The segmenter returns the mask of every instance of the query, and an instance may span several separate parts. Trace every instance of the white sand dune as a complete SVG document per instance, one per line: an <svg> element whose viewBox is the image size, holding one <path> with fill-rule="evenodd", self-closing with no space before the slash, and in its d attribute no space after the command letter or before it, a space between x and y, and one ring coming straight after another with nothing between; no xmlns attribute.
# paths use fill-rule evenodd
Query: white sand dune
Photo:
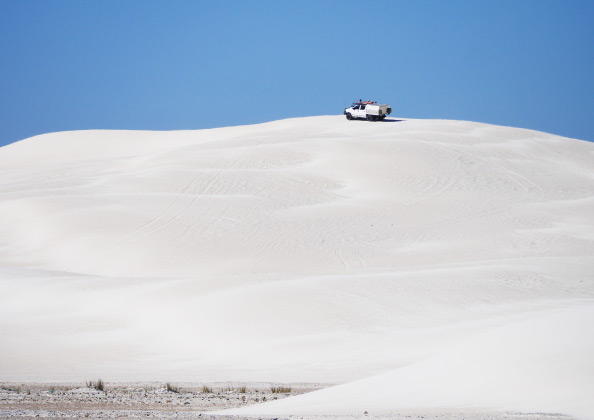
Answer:
<svg viewBox="0 0 594 420"><path fill-rule="evenodd" d="M81 131L38 136L0 148L0 380L78 380L99 377L109 380L228 380L341 383L381 375L303 397L303 402L249 409L270 413L342 413L366 410L388 411L411 406L470 406L555 411L594 418L591 400L594 378L591 337L594 295L594 144L539 132L460 121L428 120L370 123L332 116L294 119L249 126L178 132Z"/></svg>
<svg viewBox="0 0 594 420"><path fill-rule="evenodd" d="M422 410L452 407L476 407L531 412L570 413L576 416L591 417L594 410L594 364L592 360L594 353L594 305L554 311L523 322L519 322L481 334L432 358L383 374L287 399L243 408L223 411L227 414L309 415L314 414L348 415L367 412L373 415L385 415L398 410Z"/></svg>

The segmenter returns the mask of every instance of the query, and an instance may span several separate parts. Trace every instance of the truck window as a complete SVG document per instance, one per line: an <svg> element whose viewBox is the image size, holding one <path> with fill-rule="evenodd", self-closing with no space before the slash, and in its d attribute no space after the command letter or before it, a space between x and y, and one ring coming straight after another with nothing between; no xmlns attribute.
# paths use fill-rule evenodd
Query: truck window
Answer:
<svg viewBox="0 0 594 420"><path fill-rule="evenodd" d="M361 105L361 110L364 110L366 106L367 105Z"/></svg>

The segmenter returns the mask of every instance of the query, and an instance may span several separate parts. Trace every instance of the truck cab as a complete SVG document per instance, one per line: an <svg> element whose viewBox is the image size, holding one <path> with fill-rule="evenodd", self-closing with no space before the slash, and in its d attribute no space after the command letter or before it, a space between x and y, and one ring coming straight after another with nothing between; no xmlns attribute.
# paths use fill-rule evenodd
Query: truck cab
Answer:
<svg viewBox="0 0 594 420"><path fill-rule="evenodd" d="M355 104L350 108L352 109L351 114L353 118L366 118L366 113L365 108L366 110L366 104Z"/></svg>

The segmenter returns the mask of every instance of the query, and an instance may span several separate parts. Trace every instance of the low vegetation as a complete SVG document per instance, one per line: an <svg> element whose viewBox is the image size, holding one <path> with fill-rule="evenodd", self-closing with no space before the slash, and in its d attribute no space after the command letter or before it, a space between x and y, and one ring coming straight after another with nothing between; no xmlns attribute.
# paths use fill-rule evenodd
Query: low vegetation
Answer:
<svg viewBox="0 0 594 420"><path fill-rule="evenodd" d="M205 385L202 388L202 393L213 393L213 391L212 387L209 387Z"/></svg>
<svg viewBox="0 0 594 420"><path fill-rule="evenodd" d="M166 389L168 392L179 393L180 393L179 387L173 386L172 384L168 383L166 385Z"/></svg>
<svg viewBox="0 0 594 420"><path fill-rule="evenodd" d="M105 385L101 378L96 381L87 381L86 384L88 388L93 388L99 391L105 391L105 388L104 390Z"/></svg>
<svg viewBox="0 0 594 420"><path fill-rule="evenodd" d="M284 387L280 386L278 387L271 387L271 392L274 394L278 394L291 393L292 389L291 387Z"/></svg>

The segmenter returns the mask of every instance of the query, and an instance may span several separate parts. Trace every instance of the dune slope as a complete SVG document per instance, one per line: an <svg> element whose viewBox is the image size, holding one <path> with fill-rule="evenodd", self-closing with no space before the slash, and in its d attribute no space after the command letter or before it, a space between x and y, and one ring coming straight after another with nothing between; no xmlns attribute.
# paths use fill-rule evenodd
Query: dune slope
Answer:
<svg viewBox="0 0 594 420"><path fill-rule="evenodd" d="M582 332L591 327L594 284L594 144L538 132L462 121L410 120L370 123L331 116L284 120L265 124L208 130L169 132L85 131L54 133L27 139L0 149L0 336L0 380L77 380L100 376L108 380L250 380L342 383L378 374L389 375L390 391L374 406L384 411L406 405L401 398L408 371L435 382L431 391L439 404L518 407L509 392L490 400L469 392L466 400L437 392L447 385L444 378L461 369L460 347L470 352L463 360L479 360L487 341L496 337L508 359L485 367L485 375L508 369L520 392L530 379L546 388L540 399L544 410L551 408L549 394L573 379L586 391L593 388L582 372L592 372L592 358L568 350L592 348L584 333L568 334L561 350L542 353L537 365L546 370L561 365L563 382L553 383L555 375L513 378L514 364L521 364L537 343L556 345L552 337L571 321ZM336 403L341 398L328 394L328 402L315 401L323 412L339 412L338 406L360 410L361 406ZM555 405L560 410L594 414L577 397ZM549 316L560 329L537 328ZM538 409L539 397L525 397L526 405ZM435 369L435 360L442 360L443 373Z"/></svg>

